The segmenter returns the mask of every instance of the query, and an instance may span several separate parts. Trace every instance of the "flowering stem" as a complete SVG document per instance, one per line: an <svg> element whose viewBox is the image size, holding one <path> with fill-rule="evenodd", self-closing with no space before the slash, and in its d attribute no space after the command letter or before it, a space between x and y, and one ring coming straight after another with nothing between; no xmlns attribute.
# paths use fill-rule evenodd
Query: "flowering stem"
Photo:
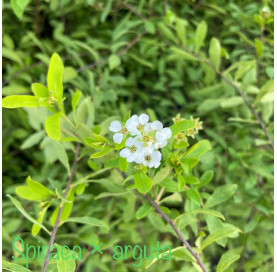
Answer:
<svg viewBox="0 0 277 272"><path fill-rule="evenodd" d="M160 207L159 207L157 203L156 203L147 195L142 195L142 196L156 211L172 228L184 245L194 257L199 266L201 267L202 271L207 272L208 272L207 268L206 268L201 259L198 253L196 253L188 242L183 236L174 223L166 214L164 214Z"/></svg>

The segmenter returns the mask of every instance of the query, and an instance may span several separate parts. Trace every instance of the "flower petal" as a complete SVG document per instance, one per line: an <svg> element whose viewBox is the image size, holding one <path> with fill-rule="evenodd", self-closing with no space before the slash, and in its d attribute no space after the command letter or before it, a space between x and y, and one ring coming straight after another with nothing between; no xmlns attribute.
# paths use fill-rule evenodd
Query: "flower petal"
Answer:
<svg viewBox="0 0 277 272"><path fill-rule="evenodd" d="M166 139L168 139L172 136L172 132L170 128L168 127L167 127L162 130L162 131L165 136Z"/></svg>
<svg viewBox="0 0 277 272"><path fill-rule="evenodd" d="M118 121L114 121L112 122L111 123L109 129L110 131L115 132L119 132L121 129L121 123Z"/></svg>
<svg viewBox="0 0 277 272"><path fill-rule="evenodd" d="M135 140L134 138L130 137L126 140L125 146L126 145L128 147L130 147L134 145L136 141Z"/></svg>
<svg viewBox="0 0 277 272"><path fill-rule="evenodd" d="M121 143L123 138L123 134L121 133L115 133L113 136L113 138L114 142L120 144Z"/></svg>
<svg viewBox="0 0 277 272"><path fill-rule="evenodd" d="M152 160L152 161L159 162L161 159L161 153L159 151L155 151L151 154Z"/></svg>
<svg viewBox="0 0 277 272"><path fill-rule="evenodd" d="M127 158L130 154L130 150L127 148L125 148L120 151L120 156L124 158Z"/></svg>
<svg viewBox="0 0 277 272"><path fill-rule="evenodd" d="M146 114L141 114L139 117L139 122L141 125L145 125L149 120L149 116Z"/></svg>
<svg viewBox="0 0 277 272"><path fill-rule="evenodd" d="M163 125L160 121L156 120L157 121L154 121L152 125L153 129L158 130L162 130L163 126Z"/></svg>

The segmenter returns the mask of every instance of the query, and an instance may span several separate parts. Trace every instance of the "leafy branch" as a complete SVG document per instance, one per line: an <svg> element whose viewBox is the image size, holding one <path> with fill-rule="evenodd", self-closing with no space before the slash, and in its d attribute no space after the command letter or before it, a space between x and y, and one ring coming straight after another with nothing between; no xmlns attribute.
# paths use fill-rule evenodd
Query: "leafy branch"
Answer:
<svg viewBox="0 0 277 272"><path fill-rule="evenodd" d="M194 257L197 262L201 268L203 272L208 272L207 268L205 266L202 261L200 256L194 251L192 247L189 243L183 236L177 227L174 223L161 209L158 205L158 204L153 201L148 195L141 194L144 199L153 207L156 211L172 228L184 245Z"/></svg>
<svg viewBox="0 0 277 272"><path fill-rule="evenodd" d="M42 272L45 272L47 268L49 262L49 258L52 245L53 246L58 229L64 205L63 202L60 205L58 213L53 230L52 229L50 240L48 249L44 264L42 270ZM69 191L71 187L71 185L75 172L78 160L79 153L80 149L80 143L78 143L76 147L74 161L72 167L72 169L68 179L67 185L64 193L63 198L66 198Z"/></svg>

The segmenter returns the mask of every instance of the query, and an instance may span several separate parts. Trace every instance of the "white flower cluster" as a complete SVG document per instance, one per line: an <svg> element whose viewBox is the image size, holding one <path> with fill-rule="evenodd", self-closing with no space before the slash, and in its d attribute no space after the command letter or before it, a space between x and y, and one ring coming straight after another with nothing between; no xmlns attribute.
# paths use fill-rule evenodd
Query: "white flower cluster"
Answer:
<svg viewBox="0 0 277 272"><path fill-rule="evenodd" d="M162 156L160 151L157 150L167 145L167 141L172 135L171 129L167 127L163 129L163 124L159 121L149 122L149 116L146 114L141 114L140 116L134 115L126 121L125 125L123 125L118 121L113 121L109 127L110 131L114 132L113 139L115 143L120 144L126 134L127 137L124 148L120 152L120 156L127 159L128 162L135 162L141 164L150 168L158 168L160 165Z"/></svg>

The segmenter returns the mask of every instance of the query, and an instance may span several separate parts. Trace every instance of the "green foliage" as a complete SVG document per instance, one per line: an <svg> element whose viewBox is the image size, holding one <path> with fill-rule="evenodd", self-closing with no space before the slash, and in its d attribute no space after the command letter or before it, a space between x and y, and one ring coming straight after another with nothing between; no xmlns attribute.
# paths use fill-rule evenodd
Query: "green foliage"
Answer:
<svg viewBox="0 0 277 272"><path fill-rule="evenodd" d="M13 271L41 271L43 261L32 260L26 269L23 262L12 258L16 253L11 246L14 238L20 236L29 244L47 245L60 208L64 207L56 238L57 245L82 245L83 255L94 244L103 243L103 255L94 254L82 262L81 271L201 271L188 249L183 247L172 229L139 194L147 194L172 221L199 255L209 271L273 271L273 153L268 140L255 115L234 87L238 87L259 115L270 137L273 138L273 96L274 92L273 59L273 5L272 1L191 1L93 1L89 0L43 1L11 1L3 1L3 97L3 269ZM130 115L144 113L149 114L151 122L157 119L172 130L173 136L162 150L161 166L157 169L137 166L118 155L124 144L114 144L109 128L113 120L126 121ZM155 245L157 241L171 247L172 260L161 260L157 256L152 260L143 260L140 267L134 267L132 254L128 254L126 261L113 261L110 250L116 245ZM81 261L50 261L47 271L73 271ZM74 168L74 159L77 163L68 194L64 192L71 173ZM196 127L197 121L190 116L198 116L203 122L203 131ZM75 159L75 154L78 144L81 150Z"/></svg>

